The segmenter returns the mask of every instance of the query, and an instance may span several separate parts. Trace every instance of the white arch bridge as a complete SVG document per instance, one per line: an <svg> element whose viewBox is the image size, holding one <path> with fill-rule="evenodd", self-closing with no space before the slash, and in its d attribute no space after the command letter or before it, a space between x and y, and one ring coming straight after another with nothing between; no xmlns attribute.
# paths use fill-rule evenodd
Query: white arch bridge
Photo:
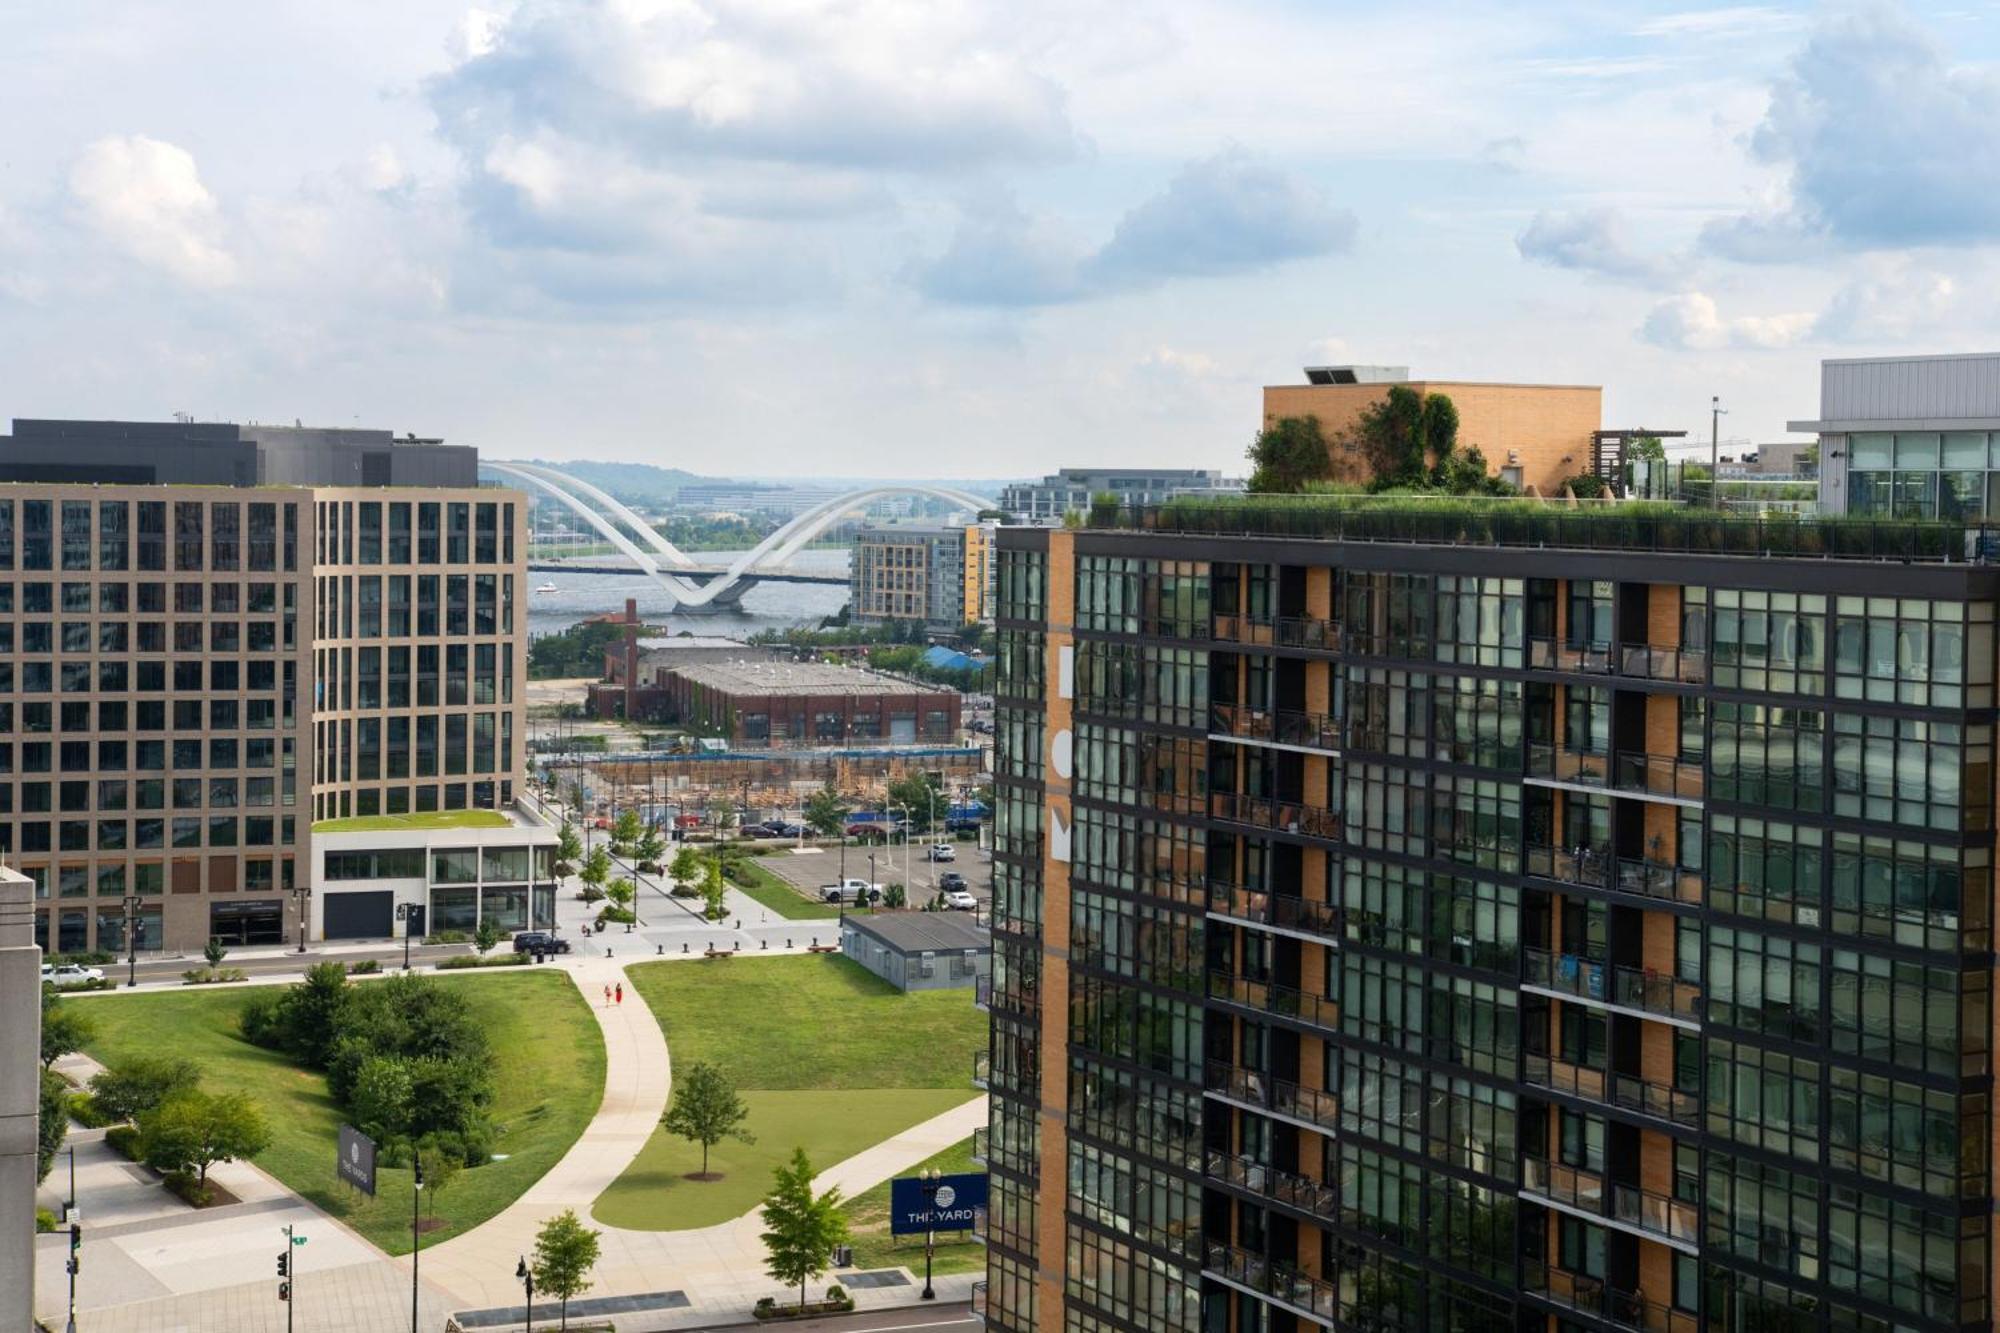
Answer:
<svg viewBox="0 0 2000 1333"><path fill-rule="evenodd" d="M863 488L828 500L796 516L725 567L712 570L680 550L626 505L588 482L539 464L482 460L481 469L519 482L556 501L593 528L633 566L672 595L682 610L718 609L736 604L746 589L763 580L833 582L832 577L795 572L788 563L799 551L858 507L886 497L909 495L935 498L976 511L991 507L991 500L949 487L896 483Z"/></svg>

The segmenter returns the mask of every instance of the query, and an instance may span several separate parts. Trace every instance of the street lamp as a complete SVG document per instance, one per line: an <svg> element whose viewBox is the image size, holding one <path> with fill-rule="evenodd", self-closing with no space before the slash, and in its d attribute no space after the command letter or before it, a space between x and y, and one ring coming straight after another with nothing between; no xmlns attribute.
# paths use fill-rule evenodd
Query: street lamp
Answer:
<svg viewBox="0 0 2000 1333"><path fill-rule="evenodd" d="M311 894L310 884L296 884L290 891L295 900L299 924L299 942L297 952L302 955L307 952L308 907Z"/></svg>
<svg viewBox="0 0 2000 1333"><path fill-rule="evenodd" d="M518 1263L515 1277L524 1284L526 1299L525 1333L532 1333L532 1325L534 1285L534 1275L523 1255Z"/></svg>
<svg viewBox="0 0 2000 1333"><path fill-rule="evenodd" d="M413 1172L412 1255L411 1316L411 1333L418 1333L419 1272L421 1196L424 1182L420 1155L413 1151Z"/></svg>
<svg viewBox="0 0 2000 1333"><path fill-rule="evenodd" d="M942 1187L942 1173L934 1168L923 1171L920 1175L920 1188L926 1203L925 1283L919 1298L923 1300L934 1300L935 1296L932 1280L932 1263L935 1228L935 1213L938 1195Z"/></svg>
<svg viewBox="0 0 2000 1333"><path fill-rule="evenodd" d="M127 894L123 901L128 949L128 988L136 987L136 953L138 926L138 910L142 900L137 894Z"/></svg>
<svg viewBox="0 0 2000 1333"><path fill-rule="evenodd" d="M404 923L404 931L405 951L403 963L403 971L408 972L410 968L411 933L420 914L413 914L413 905L405 903L396 907L396 919Z"/></svg>

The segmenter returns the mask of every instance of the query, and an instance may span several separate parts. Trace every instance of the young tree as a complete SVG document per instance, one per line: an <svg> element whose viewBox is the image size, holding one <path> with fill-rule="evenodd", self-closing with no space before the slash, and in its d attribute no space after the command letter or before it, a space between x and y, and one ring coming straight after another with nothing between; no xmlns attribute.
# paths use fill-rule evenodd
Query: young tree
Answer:
<svg viewBox="0 0 2000 1333"><path fill-rule="evenodd" d="M844 827L847 816L852 809L852 804L830 783L809 797L804 808L804 822L818 834L829 837L838 835Z"/></svg>
<svg viewBox="0 0 2000 1333"><path fill-rule="evenodd" d="M902 807L907 812L913 828L918 831L928 831L933 812L948 811L949 800L936 776L928 772L912 772L890 783L887 790L889 805Z"/></svg>
<svg viewBox="0 0 2000 1333"><path fill-rule="evenodd" d="M487 955L500 942L504 933L492 918L483 915L475 929L473 940L477 951L482 956Z"/></svg>
<svg viewBox="0 0 2000 1333"><path fill-rule="evenodd" d="M767 1248L767 1272L777 1281L799 1287L801 1309L806 1302L806 1282L826 1272L833 1247L847 1240L848 1224L841 1210L842 1196L837 1186L816 1198L812 1192L813 1170L803 1146L796 1148L789 1163L774 1170L774 1185L760 1211L767 1230L760 1235Z"/></svg>
<svg viewBox="0 0 2000 1333"><path fill-rule="evenodd" d="M587 888L594 888L602 892L613 870L610 855L604 847L600 846L591 849L582 866L579 877Z"/></svg>
<svg viewBox="0 0 2000 1333"><path fill-rule="evenodd" d="M147 1115L139 1124L141 1152L148 1164L165 1173L195 1172L197 1192L206 1193L206 1173L214 1163L253 1156L269 1145L269 1132L262 1113L244 1093L236 1092L212 1094L196 1089L178 1093Z"/></svg>
<svg viewBox="0 0 2000 1333"><path fill-rule="evenodd" d="M705 902L705 915L708 920L720 921L727 915L726 900L726 889L721 856L708 859L702 889Z"/></svg>
<svg viewBox="0 0 2000 1333"><path fill-rule="evenodd" d="M227 955L228 950L219 937L211 937L203 949L204 957L210 967L219 967L222 962Z"/></svg>
<svg viewBox="0 0 2000 1333"><path fill-rule="evenodd" d="M537 1233L532 1270L536 1286L546 1294L555 1296L561 1304L560 1328L567 1329L567 1302L590 1289L591 1284L589 1276L600 1256L600 1233L583 1225L571 1209L566 1211L546 1222Z"/></svg>
<svg viewBox="0 0 2000 1333"><path fill-rule="evenodd" d="M736 804L728 797L723 795L710 797L708 805L708 815L712 828L718 831L735 825L737 816Z"/></svg>
<svg viewBox="0 0 2000 1333"><path fill-rule="evenodd" d="M701 855L690 845L682 844L676 852L668 868L669 877L678 885L692 885L704 875Z"/></svg>
<svg viewBox="0 0 2000 1333"><path fill-rule="evenodd" d="M620 813L614 822L612 833L612 840L614 847L629 851L639 839L644 828L637 810L628 808Z"/></svg>
<svg viewBox="0 0 2000 1333"><path fill-rule="evenodd" d="M635 919L633 905L636 898L636 884L630 877L622 877L607 886L607 894L620 915L616 918L629 924Z"/></svg>
<svg viewBox="0 0 2000 1333"><path fill-rule="evenodd" d="M52 988L44 987L43 995L40 1042L41 1061L45 1070L62 1057L79 1050L96 1035L96 1025L92 1018L72 1004L65 1004Z"/></svg>
<svg viewBox="0 0 2000 1333"><path fill-rule="evenodd" d="M430 1216L435 1217L438 1198L464 1166L464 1148L456 1139L446 1135L433 1134L425 1136L415 1150L423 1171L426 1206Z"/></svg>
<svg viewBox="0 0 2000 1333"><path fill-rule="evenodd" d="M675 1075L671 1103L661 1122L666 1131L702 1145L703 1157L699 1179L712 1179L708 1172L709 1148L728 1137L747 1144L755 1142L754 1137L742 1127L750 1112L731 1081L720 1068L707 1062L697 1062Z"/></svg>
<svg viewBox="0 0 2000 1333"><path fill-rule="evenodd" d="M558 863L558 874L566 875L571 873L583 854L582 842L571 822L565 819L559 830L556 848L556 856Z"/></svg>
<svg viewBox="0 0 2000 1333"><path fill-rule="evenodd" d="M132 1120L154 1109L174 1095L197 1086L200 1080L200 1069L194 1062L185 1058L158 1054L136 1054L118 1061L95 1076L89 1084L97 1109L113 1120Z"/></svg>
<svg viewBox="0 0 2000 1333"><path fill-rule="evenodd" d="M1334 475L1331 455L1318 418L1309 416L1281 418L1260 430L1246 452L1254 467L1247 488L1254 492L1299 492L1308 481L1325 480Z"/></svg>
<svg viewBox="0 0 2000 1333"><path fill-rule="evenodd" d="M665 841L657 827L648 825L642 832L635 846L635 856L640 864L640 868L648 873L658 873L659 863L665 851Z"/></svg>

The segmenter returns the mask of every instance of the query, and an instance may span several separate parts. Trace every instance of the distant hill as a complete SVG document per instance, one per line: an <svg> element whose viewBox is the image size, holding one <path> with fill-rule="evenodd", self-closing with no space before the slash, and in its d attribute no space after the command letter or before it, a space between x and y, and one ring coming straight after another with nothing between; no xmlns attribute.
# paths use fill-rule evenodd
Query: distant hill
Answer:
<svg viewBox="0 0 2000 1333"><path fill-rule="evenodd" d="M590 483L629 503L662 503L672 500L683 485L706 481L710 478L683 470L646 464L602 461L553 461L534 460Z"/></svg>

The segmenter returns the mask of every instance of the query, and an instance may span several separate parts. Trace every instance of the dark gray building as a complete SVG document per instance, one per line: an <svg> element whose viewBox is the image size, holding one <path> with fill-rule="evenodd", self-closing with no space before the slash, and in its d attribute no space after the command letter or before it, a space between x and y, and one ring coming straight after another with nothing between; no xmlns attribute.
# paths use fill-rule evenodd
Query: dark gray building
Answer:
<svg viewBox="0 0 2000 1333"><path fill-rule="evenodd" d="M842 953L903 991L949 988L969 988L990 972L990 933L967 913L911 911L845 916L842 932Z"/></svg>
<svg viewBox="0 0 2000 1333"><path fill-rule="evenodd" d="M477 487L477 449L388 431L228 423L95 421L16 418L11 437L0 437L0 481L120 484L177 484L237 486L284 485L339 487L418 486Z"/></svg>

